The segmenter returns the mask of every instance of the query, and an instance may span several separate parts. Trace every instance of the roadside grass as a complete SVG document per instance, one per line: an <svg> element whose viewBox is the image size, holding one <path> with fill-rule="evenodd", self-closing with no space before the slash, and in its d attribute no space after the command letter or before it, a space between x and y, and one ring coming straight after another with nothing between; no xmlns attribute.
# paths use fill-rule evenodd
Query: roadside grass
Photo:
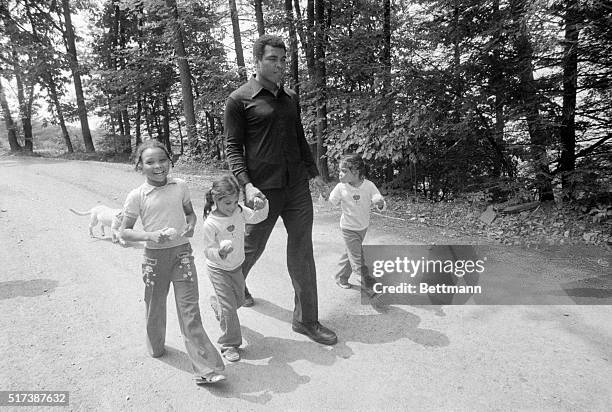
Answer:
<svg viewBox="0 0 612 412"><path fill-rule="evenodd" d="M434 203L411 196L383 192L387 200L388 210L380 215L394 225L403 226L418 226L429 227L451 238L457 235L475 236L495 243L527 247L542 245L573 245L584 244L597 245L610 250L612 243L612 219L605 219L595 223L591 216L564 204L551 205L539 207L535 210L513 215L497 215L493 222L485 223L479 218L489 205L485 202L477 202L461 200ZM79 125L69 125L68 129L74 149L74 153L68 153L59 126L48 125L44 128L41 121L33 121L34 145L34 156L80 160L98 161L130 164L132 160L129 154L117 153L116 142L110 140L105 130L98 128L91 130L96 152L92 153L85 152ZM211 181L229 171L224 161L208 158L199 158L183 155L176 160L173 173L184 178L195 188L207 190ZM320 193L316 187L311 184L315 208L320 210L331 209L330 205L324 199L337 182L332 181L328 184L327 193ZM0 138L0 153L9 153L8 140ZM0 124L0 131L7 136L4 124Z"/></svg>

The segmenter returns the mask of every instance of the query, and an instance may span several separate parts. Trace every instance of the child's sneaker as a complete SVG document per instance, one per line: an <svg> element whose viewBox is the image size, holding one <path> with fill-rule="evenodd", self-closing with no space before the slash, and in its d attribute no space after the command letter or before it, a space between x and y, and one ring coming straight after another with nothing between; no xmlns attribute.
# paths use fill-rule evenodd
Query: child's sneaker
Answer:
<svg viewBox="0 0 612 412"><path fill-rule="evenodd" d="M229 361L232 362L236 362L240 360L240 354L237 347L230 347L223 351L222 353L223 357Z"/></svg>
<svg viewBox="0 0 612 412"><path fill-rule="evenodd" d="M197 385L209 384L213 384L222 381L226 380L226 376L221 374L219 374L213 371L203 376L197 377L196 377L195 381Z"/></svg>
<svg viewBox="0 0 612 412"><path fill-rule="evenodd" d="M350 283L346 282L348 281L339 280L335 283L341 288L346 289L350 289L351 287Z"/></svg>

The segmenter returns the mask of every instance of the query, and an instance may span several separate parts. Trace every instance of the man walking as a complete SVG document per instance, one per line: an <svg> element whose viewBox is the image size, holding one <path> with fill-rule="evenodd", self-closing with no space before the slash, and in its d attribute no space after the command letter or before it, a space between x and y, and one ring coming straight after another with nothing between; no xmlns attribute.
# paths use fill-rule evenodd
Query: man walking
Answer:
<svg viewBox="0 0 612 412"><path fill-rule="evenodd" d="M268 239L279 216L283 219L287 232L287 263L295 294L295 304L292 326L293 330L304 335L317 342L328 345L337 343L336 333L318 323L318 305L316 275L312 241L313 207L308 181L311 177L317 186L324 188L324 181L320 176L306 140L298 109L298 100L295 92L282 86L286 63L286 46L279 36L263 35L255 43L253 49L256 73L248 82L230 94L226 104L224 120L227 156L230 169L244 188L246 205L258 206L257 198L269 200L269 217L259 224L247 225L245 237L245 260L242 267L245 278L264 250ZM244 306L252 306L255 302L246 288Z"/></svg>

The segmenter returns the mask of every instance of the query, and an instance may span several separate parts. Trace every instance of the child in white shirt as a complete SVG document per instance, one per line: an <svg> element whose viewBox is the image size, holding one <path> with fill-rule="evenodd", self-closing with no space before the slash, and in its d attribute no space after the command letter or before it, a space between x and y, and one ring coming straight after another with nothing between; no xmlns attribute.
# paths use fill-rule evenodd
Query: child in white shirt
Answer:
<svg viewBox="0 0 612 412"><path fill-rule="evenodd" d="M211 305L220 324L222 334L218 340L223 356L229 361L235 362L241 358L238 349L242 343L242 339L239 319L236 310L243 305L245 297L244 293L245 283L242 271L242 264L245 258L244 245L245 223L256 224L266 219L269 211L268 201L256 197L253 210L239 203L240 188L236 179L230 175L225 175L213 183L211 188L206 195L206 202L204 208L204 251L207 261L208 274L215 291L216 296L211 296Z"/></svg>
<svg viewBox="0 0 612 412"><path fill-rule="evenodd" d="M329 195L329 201L336 206L340 205L342 210L340 225L346 249L340 260L340 269L335 275L335 280L338 286L347 289L352 288L348 281L351 274L361 277L363 286L364 281L363 262L362 246L369 224L371 207L374 203L379 209L384 209L386 205L384 199L375 185L369 180L365 178L365 163L359 154L349 154L342 159L339 166L339 182Z"/></svg>

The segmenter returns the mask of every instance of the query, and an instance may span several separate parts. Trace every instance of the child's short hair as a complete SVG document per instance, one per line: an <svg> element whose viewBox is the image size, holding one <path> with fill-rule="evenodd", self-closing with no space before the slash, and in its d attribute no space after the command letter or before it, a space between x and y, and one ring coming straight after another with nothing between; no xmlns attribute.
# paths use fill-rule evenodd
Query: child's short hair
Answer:
<svg viewBox="0 0 612 412"><path fill-rule="evenodd" d="M347 168L353 171L358 173L359 178L365 178L367 174L366 166L364 161L360 154L354 153L350 153L345 155L341 158L340 164L345 164Z"/></svg>
<svg viewBox="0 0 612 412"><path fill-rule="evenodd" d="M212 209L213 204L219 200L225 197L237 194L240 195L240 186L237 180L233 175L226 174L213 182L211 188L206 193L203 217L206 218Z"/></svg>
<svg viewBox="0 0 612 412"><path fill-rule="evenodd" d="M159 141L155 139L146 140L138 146L135 157L135 170L142 170L142 153L147 149L154 148L158 148L164 151L173 166L174 166L172 159L172 157L169 152L165 145Z"/></svg>

